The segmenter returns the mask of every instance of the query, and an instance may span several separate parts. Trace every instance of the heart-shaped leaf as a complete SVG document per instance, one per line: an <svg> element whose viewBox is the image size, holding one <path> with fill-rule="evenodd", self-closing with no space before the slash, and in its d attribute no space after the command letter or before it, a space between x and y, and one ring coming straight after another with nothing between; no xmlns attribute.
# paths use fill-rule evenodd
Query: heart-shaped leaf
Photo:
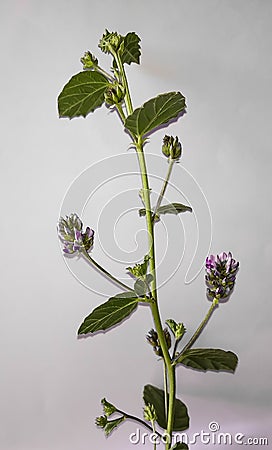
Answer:
<svg viewBox="0 0 272 450"><path fill-rule="evenodd" d="M136 109L130 116L128 116L125 122L125 128L132 133L138 136L143 136L152 131L159 126L167 123L172 119L177 118L180 112L184 110L186 106L185 101L185 97L179 92L171 92L169 93L161 94L145 103L141 107Z"/></svg>
<svg viewBox="0 0 272 450"><path fill-rule="evenodd" d="M64 87L58 98L58 104L59 116L63 118L64 117L73 118L79 116L87 117L85 116L93 111L104 103L104 93L109 83L105 76L95 71L85 71L79 73L72 77Z"/></svg>
<svg viewBox="0 0 272 450"><path fill-rule="evenodd" d="M139 43L141 39L139 37L135 32L129 32L124 38L123 44L122 45L122 49L123 51L121 57L122 62L128 64L135 63L139 64L140 62L140 56L141 54L140 47Z"/></svg>
<svg viewBox="0 0 272 450"><path fill-rule="evenodd" d="M135 293L131 292L126 292L117 295L111 298L105 303L101 305L94 309L90 315L86 317L84 321L81 325L78 331L79 336L81 334L93 333L99 331L108 329L119 323L128 316L136 309L138 304L139 298L135 297Z"/></svg>
<svg viewBox="0 0 272 450"><path fill-rule="evenodd" d="M177 359L177 363L180 363L184 365L198 370L206 372L207 370L214 371L223 371L234 372L236 368L238 362L238 358L233 352L229 351L225 351L221 349L201 348L196 348L187 350Z"/></svg>
<svg viewBox="0 0 272 450"><path fill-rule="evenodd" d="M164 391L154 386L150 385L146 385L144 388L143 398L146 405L150 404L154 406L156 412L158 425L165 430L167 427L165 412L165 406ZM189 426L189 418L186 405L179 399L175 399L175 409L174 418L173 431L181 431L186 430Z"/></svg>

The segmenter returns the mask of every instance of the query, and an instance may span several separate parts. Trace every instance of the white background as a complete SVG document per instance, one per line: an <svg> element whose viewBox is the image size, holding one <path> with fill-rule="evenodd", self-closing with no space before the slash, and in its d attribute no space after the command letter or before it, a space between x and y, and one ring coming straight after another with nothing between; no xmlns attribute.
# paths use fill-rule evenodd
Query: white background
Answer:
<svg viewBox="0 0 272 450"><path fill-rule="evenodd" d="M106 441L102 431L94 426L94 418L101 414L100 401L104 396L128 412L142 415L142 388L147 382L162 386L160 365L145 342L145 334L153 326L147 308L142 308L121 327L105 334L78 340L76 334L82 319L104 299L83 286L72 275L64 263L56 234L56 225L65 192L74 179L90 165L110 156L127 152L128 140L114 115L103 107L86 119L58 119L56 99L64 84L82 68L79 59L87 49L94 52L103 64L109 64L105 55L100 56L97 44L105 28L125 34L135 30L142 40L141 66L132 65L128 70L134 104L138 106L151 97L163 92L180 89L187 98L187 114L167 132L181 135L184 152L182 164L197 181L207 197L213 220L212 253L230 249L241 264L236 290L229 302L220 306L197 345L229 349L239 354L240 362L235 375L211 373L204 374L179 368L178 373L178 394L188 405L191 417L191 433L207 429L210 420L216 420L225 432L271 437L271 228L271 30L272 6L269 0L227 0L112 1L12 1L1 2L1 237L1 312L0 316L1 358L0 447L4 450L85 450L93 448L142 448L129 444L128 437L137 427L128 422ZM192 284L184 285L184 273L181 269L161 290L161 311L164 318L174 317L185 322L190 336L208 309L202 272ZM154 136L146 151L159 155L163 129ZM101 287L114 295L119 290L100 279ZM177 218L171 216L164 222L173 227ZM208 448L200 442L195 448ZM140 205L135 191L135 205Z"/></svg>

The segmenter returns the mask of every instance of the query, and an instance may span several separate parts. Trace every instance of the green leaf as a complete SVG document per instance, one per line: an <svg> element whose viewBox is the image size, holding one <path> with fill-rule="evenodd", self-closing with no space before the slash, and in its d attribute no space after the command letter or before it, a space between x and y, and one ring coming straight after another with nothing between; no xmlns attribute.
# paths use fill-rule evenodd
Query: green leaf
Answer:
<svg viewBox="0 0 272 450"><path fill-rule="evenodd" d="M141 39L139 37L135 32L129 32L124 38L124 40L122 44L122 48L123 52L121 56L121 59L123 63L129 64L134 63L139 64L140 62L140 56L141 54L140 47L139 43Z"/></svg>
<svg viewBox="0 0 272 450"><path fill-rule="evenodd" d="M90 315L86 317L84 321L81 325L78 331L79 336L81 334L93 333L99 331L108 329L119 323L124 319L130 315L137 307L138 302L139 298L135 297L135 293L131 292L126 292L117 295L111 298L105 303L101 305L94 309Z"/></svg>
<svg viewBox="0 0 272 450"><path fill-rule="evenodd" d="M108 421L104 428L105 435L108 436L114 429L118 427L118 425L122 423L125 419L123 415L121 418L116 419Z"/></svg>
<svg viewBox="0 0 272 450"><path fill-rule="evenodd" d="M189 449L188 445L182 442L180 442L176 444L172 447L171 448L170 450L187 450Z"/></svg>
<svg viewBox="0 0 272 450"><path fill-rule="evenodd" d="M144 388L143 398L146 405L150 404L154 406L157 416L157 422L161 428L166 429L167 425L165 414L165 408L164 391L154 386L150 385L146 385ZM189 426L189 418L186 405L179 399L175 399L175 411L174 418L173 431L181 431L186 430Z"/></svg>
<svg viewBox="0 0 272 450"><path fill-rule="evenodd" d="M103 75L95 71L85 71L79 73L72 77L64 87L58 98L58 108L60 117L64 117L73 118L79 116L87 117L85 116L93 111L104 103L104 93L109 84L107 78Z"/></svg>
<svg viewBox="0 0 272 450"><path fill-rule="evenodd" d="M206 372L207 370L216 371L223 371L234 372L236 368L238 362L238 358L233 352L229 351L225 351L220 349L200 348L186 350L178 359L177 362L189 367L202 371Z"/></svg>
<svg viewBox="0 0 272 450"><path fill-rule="evenodd" d="M176 215L180 213L187 212L192 212L192 208L189 206L178 203L171 203L166 205L160 206L157 210L155 218L155 222L159 221L160 219L160 214L174 214ZM146 215L146 210L145 208L141 208L138 212L139 212L139 216L142 217Z"/></svg>
<svg viewBox="0 0 272 450"><path fill-rule="evenodd" d="M176 214L182 213L187 211L192 212L192 208L189 206L178 203L172 203L158 207L157 213L158 215L163 214Z"/></svg>
<svg viewBox="0 0 272 450"><path fill-rule="evenodd" d="M143 280L139 279L137 279L134 285L134 290L139 297L140 297L146 294L147 289L147 285L146 284Z"/></svg>
<svg viewBox="0 0 272 450"><path fill-rule="evenodd" d="M159 126L167 123L172 119L177 118L180 112L184 110L186 106L184 96L179 92L171 92L169 93L161 94L145 103L141 107L136 109L130 116L128 116L125 122L125 128L132 133L138 136L143 136L148 133L149 133Z"/></svg>

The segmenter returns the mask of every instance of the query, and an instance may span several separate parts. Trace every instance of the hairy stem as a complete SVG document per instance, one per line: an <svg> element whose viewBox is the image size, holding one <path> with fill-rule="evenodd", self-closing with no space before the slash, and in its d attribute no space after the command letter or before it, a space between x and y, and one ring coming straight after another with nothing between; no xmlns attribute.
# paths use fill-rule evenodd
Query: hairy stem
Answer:
<svg viewBox="0 0 272 450"><path fill-rule="evenodd" d="M89 262L101 272L114 283L117 284L126 290L131 292L135 292L134 291L133 289L116 278L105 269L90 256L87 252L84 252L82 253L86 260Z"/></svg>
<svg viewBox="0 0 272 450"><path fill-rule="evenodd" d="M95 70L98 72L99 72L105 76L106 78L112 82L116 81L114 80L116 79L102 68L100 66L96 66Z"/></svg>
<svg viewBox="0 0 272 450"><path fill-rule="evenodd" d="M130 93L127 79L123 64L119 55L118 52L112 51L112 53L114 57L120 74L122 79L123 85L125 89L125 97L124 99L126 107L127 113L128 115L132 114L133 110L133 108Z"/></svg>
<svg viewBox="0 0 272 450"><path fill-rule="evenodd" d="M208 311L208 312L203 320L197 329L194 334L189 341L179 353L176 357L175 360L177 360L186 350L190 349L195 342L198 338L205 327L214 311L218 306L218 300L215 299L212 304Z"/></svg>

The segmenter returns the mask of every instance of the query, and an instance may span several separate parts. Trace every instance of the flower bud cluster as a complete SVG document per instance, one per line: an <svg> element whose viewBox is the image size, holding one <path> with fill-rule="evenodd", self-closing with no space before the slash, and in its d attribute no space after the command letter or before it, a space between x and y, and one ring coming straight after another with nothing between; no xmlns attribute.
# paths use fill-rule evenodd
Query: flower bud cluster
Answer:
<svg viewBox="0 0 272 450"><path fill-rule="evenodd" d="M146 338L150 345L152 345L154 351L156 355L162 357L163 355L157 332L153 329L151 329L147 335ZM164 334L168 350L171 346L171 337L169 332L167 328L164 329Z"/></svg>
<svg viewBox="0 0 272 450"><path fill-rule="evenodd" d="M217 256L211 255L206 258L206 276L205 276L207 287L207 295L212 298L220 300L228 297L231 293L234 287L235 282L237 273L239 268L239 262L236 262L232 257L231 252L227 253L223 252Z"/></svg>
<svg viewBox="0 0 272 450"><path fill-rule="evenodd" d="M157 419L157 415L154 406L152 404L148 403L144 408L144 419L152 423L156 421Z"/></svg>
<svg viewBox="0 0 272 450"><path fill-rule="evenodd" d="M166 157L171 159L173 160L177 160L181 157L182 151L182 146L180 142L179 141L177 135L175 138L172 136L165 135L163 139L162 152Z"/></svg>
<svg viewBox="0 0 272 450"><path fill-rule="evenodd" d="M110 32L106 29L99 43L99 46L103 53L112 53L112 51L116 52L118 49L123 39L121 35L116 32Z"/></svg>
<svg viewBox="0 0 272 450"><path fill-rule="evenodd" d="M112 404L108 402L104 397L101 401L101 403L103 406L104 413L107 417L111 416L115 411L116 413L116 407Z"/></svg>
<svg viewBox="0 0 272 450"><path fill-rule="evenodd" d="M71 216L66 216L65 218L61 217L58 224L58 235L64 246L63 251L67 254L74 254L80 252L84 250L88 252L93 245L94 235L94 230L90 229L90 227L86 228L85 232L82 231L83 227L83 223L75 212L69 215Z"/></svg>
<svg viewBox="0 0 272 450"><path fill-rule="evenodd" d="M122 85L118 83L114 83L114 84L109 85L104 94L105 102L110 106L120 104L123 102L125 95L125 89Z"/></svg>
<svg viewBox="0 0 272 450"><path fill-rule="evenodd" d="M93 69L91 68L97 67L98 63L98 59L92 54L88 51L84 53L84 55L80 60L83 65L83 69Z"/></svg>

